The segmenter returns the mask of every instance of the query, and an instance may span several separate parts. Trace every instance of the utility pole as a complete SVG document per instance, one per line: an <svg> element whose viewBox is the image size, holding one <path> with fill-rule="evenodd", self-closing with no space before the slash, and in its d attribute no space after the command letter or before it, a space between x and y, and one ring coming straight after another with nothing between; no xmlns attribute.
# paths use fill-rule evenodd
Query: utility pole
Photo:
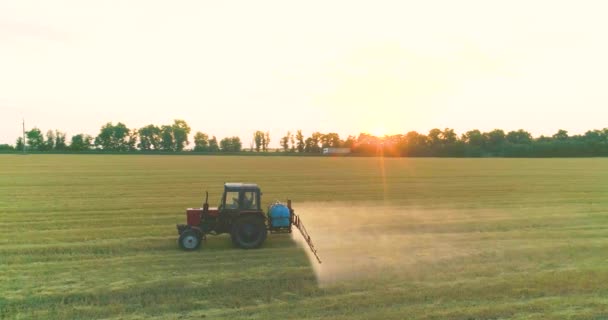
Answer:
<svg viewBox="0 0 608 320"><path fill-rule="evenodd" d="M23 150L23 154L25 154L25 128L24 117L22 120L22 140Z"/></svg>

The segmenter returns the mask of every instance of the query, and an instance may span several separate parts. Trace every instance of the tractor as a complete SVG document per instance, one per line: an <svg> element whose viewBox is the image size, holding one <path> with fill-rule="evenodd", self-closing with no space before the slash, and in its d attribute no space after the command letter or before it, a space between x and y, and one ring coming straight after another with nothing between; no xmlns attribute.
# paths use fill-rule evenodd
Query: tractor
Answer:
<svg viewBox="0 0 608 320"><path fill-rule="evenodd" d="M205 200L201 208L187 208L186 213L186 224L177 224L177 230L179 235L178 244L183 250L190 251L198 249L207 235L217 235L229 232L232 241L235 246L245 249L252 249L259 248L265 241L268 233L291 233L294 225L300 232L320 264L321 262L309 236L300 219L291 206L291 200L287 200L286 205L277 201L269 206L266 214L261 208L261 189L257 184L249 183L225 183L223 194L218 207L209 207L208 200L208 192L206 192Z"/></svg>

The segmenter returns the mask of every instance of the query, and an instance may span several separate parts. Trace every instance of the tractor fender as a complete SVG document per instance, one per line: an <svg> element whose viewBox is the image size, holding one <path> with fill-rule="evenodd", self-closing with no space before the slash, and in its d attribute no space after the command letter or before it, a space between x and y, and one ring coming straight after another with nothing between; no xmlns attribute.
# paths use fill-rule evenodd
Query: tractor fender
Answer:
<svg viewBox="0 0 608 320"><path fill-rule="evenodd" d="M203 234L202 229L197 226L190 226L190 229L195 231L200 235L202 236Z"/></svg>
<svg viewBox="0 0 608 320"><path fill-rule="evenodd" d="M201 237L203 234L202 230L197 226L193 226L181 224L179 224L178 226L177 224L178 234L179 234L181 235L184 231L188 230L192 230L198 233Z"/></svg>

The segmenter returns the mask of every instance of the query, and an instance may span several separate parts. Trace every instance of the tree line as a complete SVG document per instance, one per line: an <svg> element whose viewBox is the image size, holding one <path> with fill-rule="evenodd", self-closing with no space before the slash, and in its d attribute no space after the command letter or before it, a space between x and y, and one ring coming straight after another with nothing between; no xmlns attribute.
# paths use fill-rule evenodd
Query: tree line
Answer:
<svg viewBox="0 0 608 320"><path fill-rule="evenodd" d="M147 151L180 152L185 151L189 143L190 126L183 120L176 119L172 124L158 126L151 124L138 129L129 128L123 123L114 124L110 122L102 126L97 136L93 137L87 134L77 134L72 136L70 144L66 143L66 134L58 130L48 130L45 136L39 128L34 128L25 132L25 142L21 136L17 140L15 146L5 145L0 145L0 149L9 150L22 150L25 144L26 149L30 151L87 151L94 150L114 152ZM217 138L197 131L194 136L194 147L191 151L204 152L236 152L241 151L241 143L239 137L227 137L218 142Z"/></svg>
<svg viewBox="0 0 608 320"><path fill-rule="evenodd" d="M400 135L393 135L380 138L367 134L360 134L352 148L353 153L368 154L382 154L386 156L425 157L574 157L597 156L608 156L608 127L601 130L591 130L579 135L569 135L567 131L561 130L550 136L533 137L530 133L522 129L506 132L500 129L496 129L486 132L478 130L472 130L459 135L452 129L432 129L426 135L413 131Z"/></svg>
<svg viewBox="0 0 608 320"><path fill-rule="evenodd" d="M580 135L569 135L567 131L561 130L550 136L533 137L530 133L522 129L508 132L498 129L485 132L472 130L459 135L451 128L442 129L434 128L426 134L411 131L405 134L390 135L379 137L364 133L354 136L350 135L343 139L336 133L313 132L309 137L305 137L300 130L287 133L279 139L280 150L286 153L297 153L320 154L324 148L348 148L354 155L373 155L419 157L562 157L585 156L608 156L608 127L601 130L590 130ZM85 134L77 134L72 136L69 144L66 139L66 133L56 130L48 130L45 136L39 128L33 128L25 133L25 140L18 138L15 145L0 145L0 150L22 150L25 146L28 151L87 151L94 150L114 152L146 151L179 152L239 152L243 151L260 152L269 152L270 135L268 131L254 131L249 148L244 147L239 136L226 137L219 141L216 137L199 131L193 134L193 147L188 149L191 127L183 120L176 119L172 124L158 126L151 124L138 129L129 128L123 123L105 123L95 137Z"/></svg>

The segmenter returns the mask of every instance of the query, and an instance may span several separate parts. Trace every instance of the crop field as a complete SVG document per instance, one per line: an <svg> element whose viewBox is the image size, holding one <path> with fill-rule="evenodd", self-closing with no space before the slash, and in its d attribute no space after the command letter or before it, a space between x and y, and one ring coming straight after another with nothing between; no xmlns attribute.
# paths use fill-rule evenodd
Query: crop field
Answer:
<svg viewBox="0 0 608 320"><path fill-rule="evenodd" d="M412 159L289 157L91 155L0 155L0 319L471 319L608 319L608 159ZM198 252L179 251L175 223L185 223L185 208L201 206L205 190L209 190L211 206L218 204L224 182L256 182L262 187L264 208L273 201L291 199L312 237L324 263L317 265L297 234L270 235L260 250L233 249L228 235L209 237Z"/></svg>

